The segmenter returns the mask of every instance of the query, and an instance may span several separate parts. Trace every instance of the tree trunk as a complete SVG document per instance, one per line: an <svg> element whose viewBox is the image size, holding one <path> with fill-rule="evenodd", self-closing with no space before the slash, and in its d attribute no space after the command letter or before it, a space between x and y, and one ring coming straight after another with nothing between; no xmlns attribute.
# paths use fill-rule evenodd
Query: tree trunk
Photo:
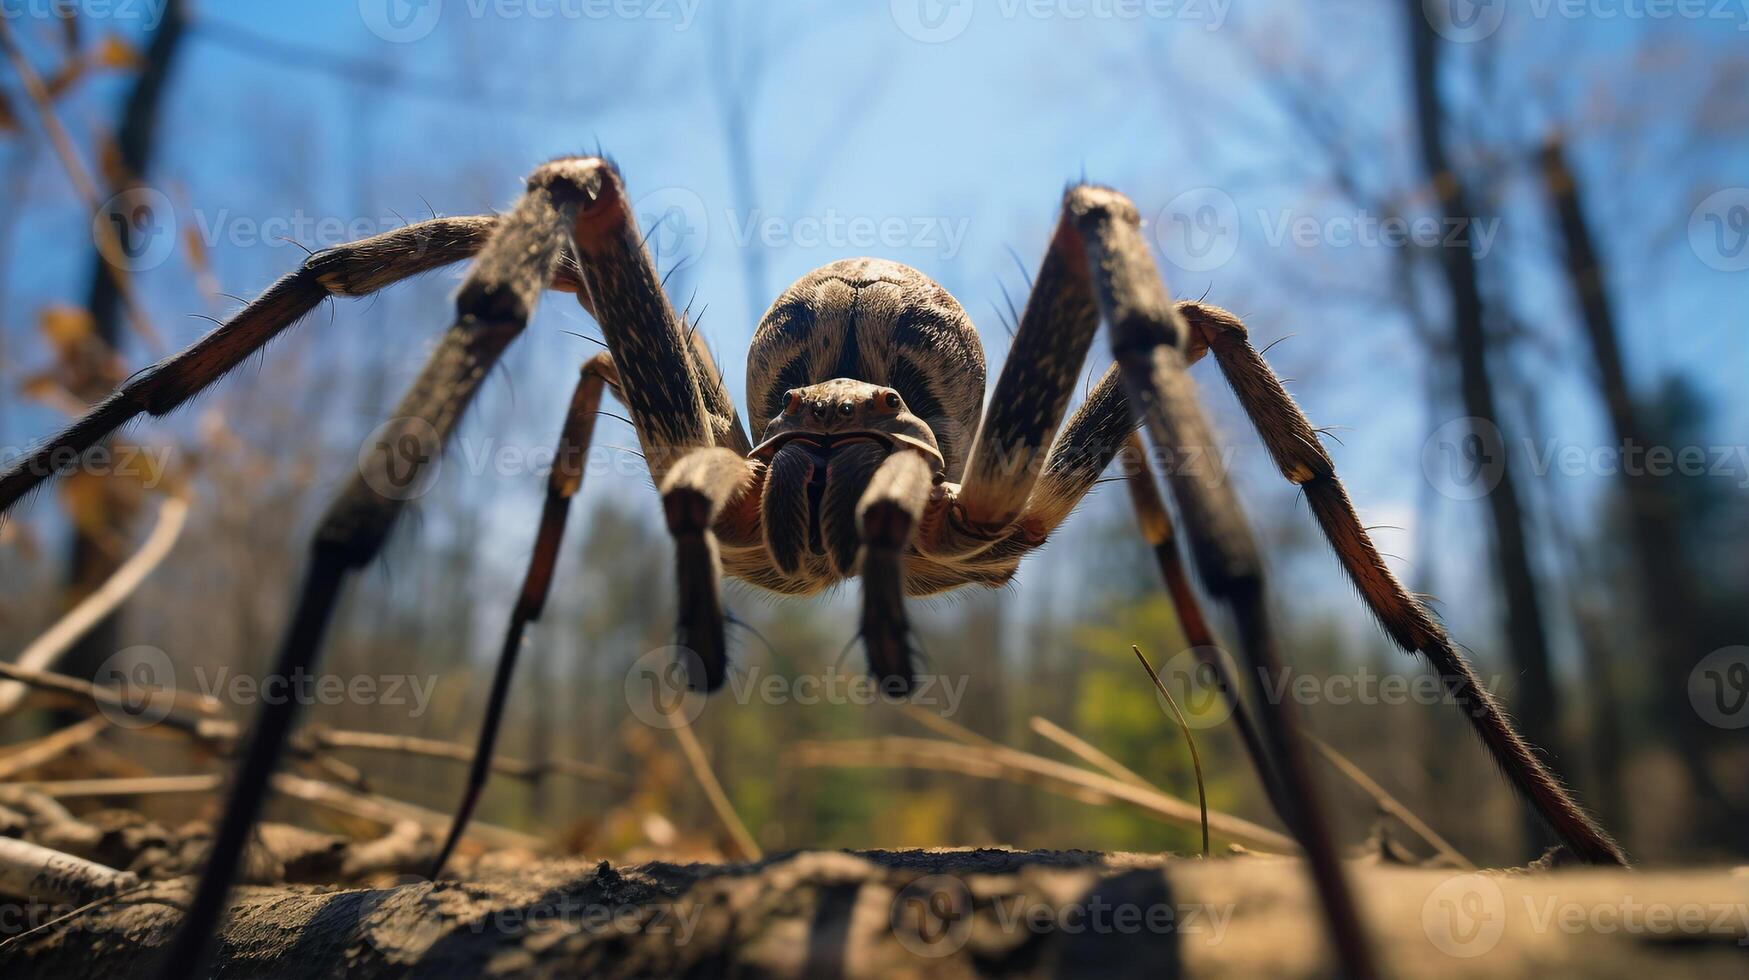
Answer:
<svg viewBox="0 0 1749 980"><path fill-rule="evenodd" d="M161 21L145 53L144 63L125 101L112 153L100 152L100 168L107 194L112 196L137 185L148 171L154 149L163 94L187 24L183 0L166 0ZM126 539L133 509L122 505L112 494L100 495L102 513L96 515L93 526L102 528L100 535L76 524L70 544L68 578L70 601L76 602L105 582L125 558L106 542ZM127 270L111 268L101 249L94 249L87 307L92 317L95 336L106 350L120 350L123 308L117 277L130 274ZM62 670L72 676L91 678L118 648L117 633L122 609L118 608L81 638L66 654ZM133 221L114 221L125 255L132 246ZM110 393L106 390L74 392L92 404Z"/></svg>
<svg viewBox="0 0 1749 980"><path fill-rule="evenodd" d="M1485 312L1471 237L1474 212L1466 189L1451 165L1444 134L1446 115L1438 87L1440 44L1420 0L1408 0L1406 12L1410 38L1412 87L1421 158L1430 184L1437 190L1443 228L1464 230L1463 245L1446 244L1438 249L1440 266L1449 296L1453 334L1459 363L1459 391L1475 437L1485 453L1498 454L1499 479L1486 498L1494 534L1494 553L1506 609L1508 647L1516 667L1518 686L1509 699L1529 740L1551 756L1562 757L1558 706L1538 589L1530 557L1522 507L1504 440L1493 439L1487 427L1502 423L1488 366ZM1533 821L1535 839L1547 841L1547 830Z"/></svg>
<svg viewBox="0 0 1749 980"><path fill-rule="evenodd" d="M240 888L224 932L214 975L277 978L668 976L852 977L1325 977L1334 975L1314 896L1299 861L1244 856L1201 860L1132 855L977 850L803 853L747 865L542 862L470 879L375 889L290 886ZM1598 871L1467 875L1441 870L1357 863L1350 867L1384 967L1392 977L1551 977L1724 976L1742 964L1741 890L1725 869L1672 872ZM13 980L150 977L187 896L185 878L100 906L0 947L0 972ZM1622 910L1625 893L1639 912L1572 928L1566 910Z"/></svg>
<svg viewBox="0 0 1749 980"><path fill-rule="evenodd" d="M1710 744L1717 735L1691 707L1688 694L1689 677L1705 651L1691 629L1702 617L1691 598L1697 593L1682 553L1678 504L1655 476L1639 466L1618 466L1641 593L1645 635L1652 639L1660 666L1656 699L1661 715L1661 728L1669 732L1678 757L1683 761L1698 798L1711 807L1727 801L1707 765ZM1559 137L1549 140L1541 154L1542 171L1564 245L1565 266L1596 368L1596 379L1619 449L1643 453L1659 440L1640 420L1626 375L1615 314L1592 231L1586 219L1579 187ZM1721 832L1742 843L1749 832L1749 821L1715 816L1704 821L1709 837Z"/></svg>

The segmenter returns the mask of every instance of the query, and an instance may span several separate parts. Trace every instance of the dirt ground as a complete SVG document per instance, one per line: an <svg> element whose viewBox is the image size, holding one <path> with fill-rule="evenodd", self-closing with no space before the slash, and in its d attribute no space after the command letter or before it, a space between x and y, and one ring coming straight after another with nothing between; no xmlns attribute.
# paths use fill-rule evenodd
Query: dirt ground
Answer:
<svg viewBox="0 0 1749 980"><path fill-rule="evenodd" d="M456 880L430 881L366 870L373 885L277 884L240 888L224 935L218 977L518 977L597 976L950 977L1331 976L1317 912L1298 861L1236 854L1206 860L1083 851L955 850L791 853L747 864L613 864L504 853L481 857ZM1399 977L1726 976L1749 972L1749 868L1670 871L1523 870L1475 873L1406 866L1375 858L1356 861L1350 868L1387 975ZM12 978L146 978L175 927L190 879L166 877L24 934L0 945L0 974ZM340 876L349 848L310 834L278 859L279 878Z"/></svg>

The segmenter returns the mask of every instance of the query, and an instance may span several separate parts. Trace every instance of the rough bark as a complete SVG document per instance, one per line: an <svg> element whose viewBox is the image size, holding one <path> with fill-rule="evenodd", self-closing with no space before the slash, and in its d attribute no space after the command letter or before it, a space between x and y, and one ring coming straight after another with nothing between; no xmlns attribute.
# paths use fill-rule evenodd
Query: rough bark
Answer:
<svg viewBox="0 0 1749 980"><path fill-rule="evenodd" d="M386 888L250 887L237 892L215 976L264 978L351 977L762 976L929 977L1329 976L1320 920L1302 868L1289 859L1234 857L1206 861L1080 852L986 850L800 853L745 865L545 863L482 873L468 882L419 882ZM1396 977L1718 976L1743 967L1749 885L1729 871L1488 873L1480 877L1439 870L1359 863L1351 869L1386 973ZM175 927L188 880L178 878L15 941L0 951L0 972L11 978L147 978ZM1638 926L1656 908L1699 910L1688 929ZM1478 931L1448 916L1479 901ZM1626 920L1609 917L1623 907L1643 910Z"/></svg>

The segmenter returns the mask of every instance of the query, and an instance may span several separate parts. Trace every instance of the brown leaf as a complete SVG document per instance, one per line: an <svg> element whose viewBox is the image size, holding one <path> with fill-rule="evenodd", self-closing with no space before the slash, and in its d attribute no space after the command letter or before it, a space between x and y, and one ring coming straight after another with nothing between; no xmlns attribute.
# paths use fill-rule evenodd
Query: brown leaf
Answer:
<svg viewBox="0 0 1749 980"><path fill-rule="evenodd" d="M95 336L95 324L91 313L84 308L65 304L47 306L39 315L38 327L45 339L56 352L58 360L65 363L82 350Z"/></svg>
<svg viewBox="0 0 1749 980"><path fill-rule="evenodd" d="M41 372L26 376L19 382L18 391L22 398L41 403L54 403L63 398L71 397L58 377L48 372Z"/></svg>
<svg viewBox="0 0 1749 980"><path fill-rule="evenodd" d="M143 67L145 59L138 49L118 35L108 34L100 41L93 59L93 64L100 68L118 70L130 70Z"/></svg>

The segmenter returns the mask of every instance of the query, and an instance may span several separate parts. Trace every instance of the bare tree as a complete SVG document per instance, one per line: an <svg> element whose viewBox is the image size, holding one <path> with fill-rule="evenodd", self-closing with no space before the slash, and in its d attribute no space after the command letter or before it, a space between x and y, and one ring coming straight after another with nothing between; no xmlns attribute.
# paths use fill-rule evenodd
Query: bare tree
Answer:
<svg viewBox="0 0 1749 980"><path fill-rule="evenodd" d="M1505 603L1508 645L1521 674L1516 700L1523 728L1533 743L1559 755L1559 712L1538 585L1532 566L1523 509L1508 457L1501 456L1498 482L1486 497L1494 534L1495 556ZM1463 243L1438 249L1439 266L1450 301L1450 320L1459 366L1459 391L1464 410L1474 426L1472 434L1484 452L1505 454L1505 446L1482 429L1503 422L1489 369L1487 317L1472 236L1465 234ZM1436 189L1442 227L1473 229L1475 213L1467 187L1453 165L1444 134L1449 115L1440 91L1441 43L1419 0L1408 0L1406 10L1410 49L1411 88L1420 157L1429 182Z"/></svg>
<svg viewBox="0 0 1749 980"><path fill-rule="evenodd" d="M1655 695L1680 758L1700 800L1720 804L1727 799L1708 767L1710 733L1702 718L1690 709L1686 684L1704 646L1692 633L1701 616L1693 600L1697 593L1681 544L1679 502L1666 492L1658 479L1641 467L1618 466L1647 635L1654 641L1662 668ZM1630 447L1650 448L1657 438L1642 419L1629 384L1621 350L1617 318L1594 234L1588 221L1578 178L1568 161L1564 142L1557 134L1546 143L1540 155L1542 174L1562 240L1564 266L1595 367L1595 380L1618 445L1625 451ZM1749 826L1741 819L1721 820L1713 814L1709 828L1741 838Z"/></svg>
<svg viewBox="0 0 1749 980"><path fill-rule="evenodd" d="M145 51L143 63L126 97L112 147L101 154L103 176L110 195L120 195L139 184L149 169L155 151L163 97L187 27L186 11L182 0L167 0L160 23ZM112 574L125 555L118 554L108 542L125 538L133 508L113 493L96 497L101 512L74 523L67 577L70 592L76 597L96 588ZM130 273L113 266L101 247L92 249L92 269L86 307L92 318L94 337L105 350L119 350L124 310L122 278ZM64 669L76 677L91 677L118 647L116 633L123 610L116 610L68 651ZM110 217L124 254L132 254L138 230L127 216L113 213ZM74 393L92 403L109 394L107 386ZM93 380L120 381L94 372Z"/></svg>

